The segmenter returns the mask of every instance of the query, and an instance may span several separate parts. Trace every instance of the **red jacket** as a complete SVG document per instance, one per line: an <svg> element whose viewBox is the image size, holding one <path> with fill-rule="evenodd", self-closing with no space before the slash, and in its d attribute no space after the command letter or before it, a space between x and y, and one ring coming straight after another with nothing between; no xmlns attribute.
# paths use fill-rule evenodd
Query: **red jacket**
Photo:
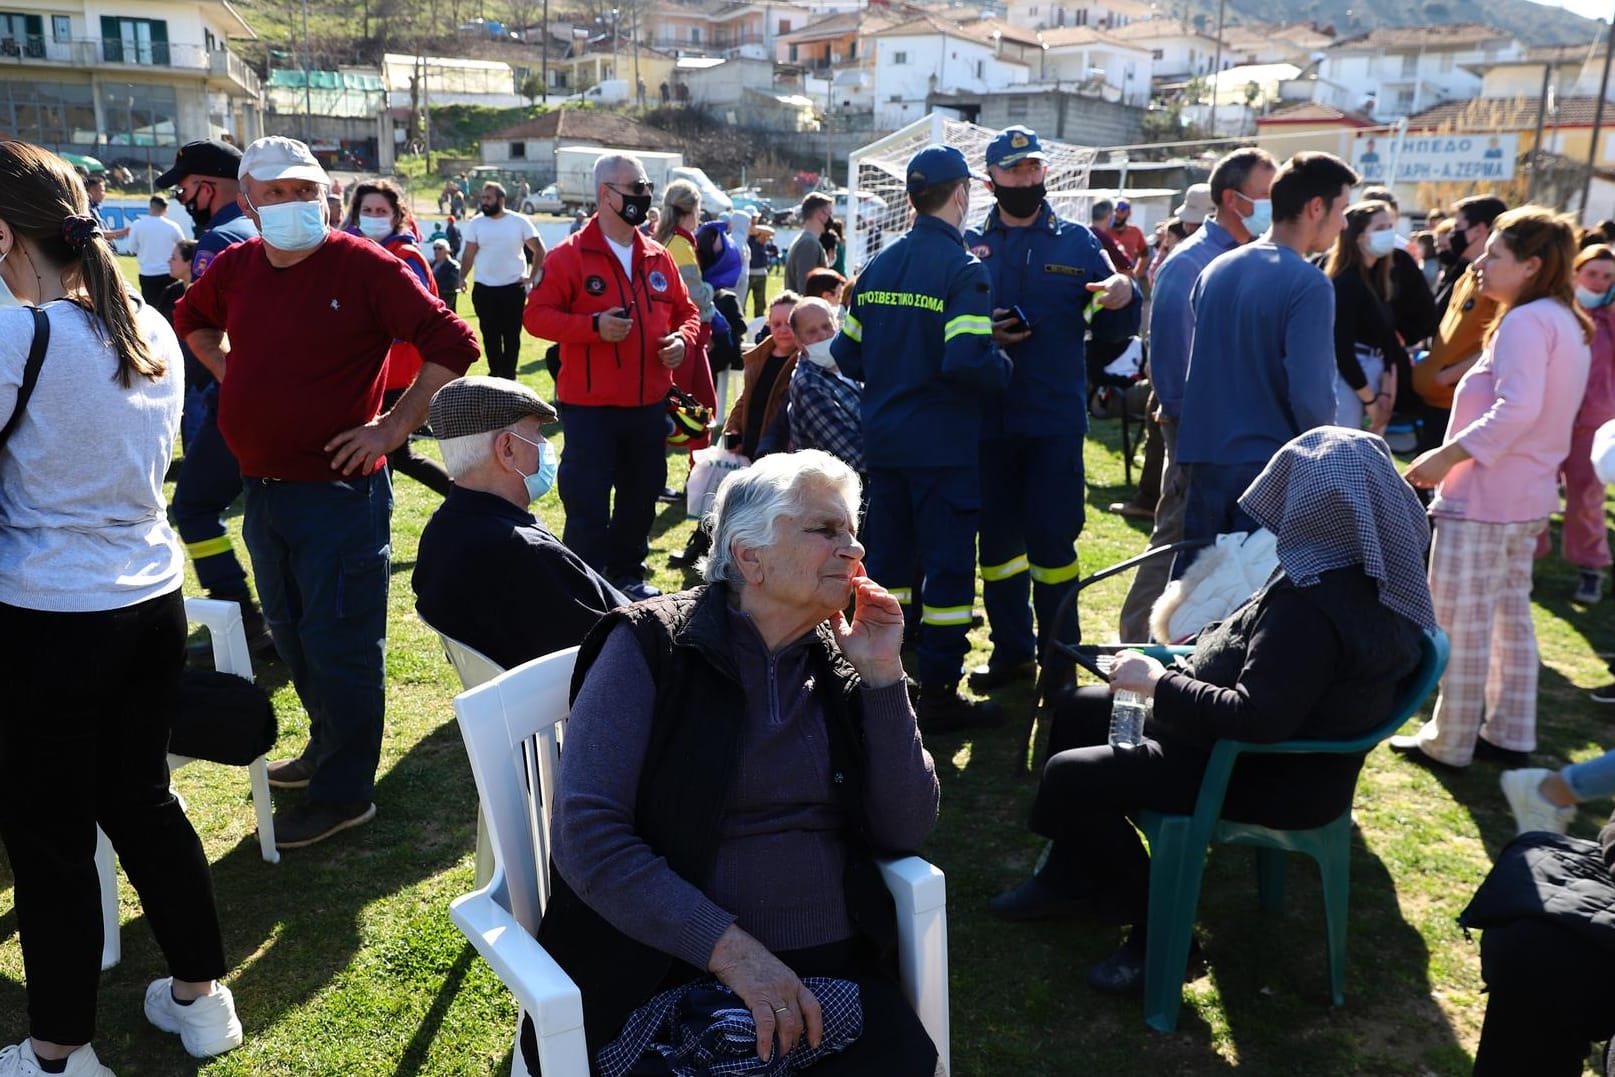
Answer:
<svg viewBox="0 0 1615 1077"><path fill-rule="evenodd" d="M684 337L686 364L697 360L702 325L673 259L663 247L634 230L633 274L625 276L619 259L609 245L595 217L586 226L548 251L540 284L529 295L523 323L530 334L559 344L561 365L556 394L562 404L631 407L663 401L674 378L658 357L661 338L675 331ZM628 307L634 324L628 336L615 344L604 341L594 327L594 314Z"/></svg>

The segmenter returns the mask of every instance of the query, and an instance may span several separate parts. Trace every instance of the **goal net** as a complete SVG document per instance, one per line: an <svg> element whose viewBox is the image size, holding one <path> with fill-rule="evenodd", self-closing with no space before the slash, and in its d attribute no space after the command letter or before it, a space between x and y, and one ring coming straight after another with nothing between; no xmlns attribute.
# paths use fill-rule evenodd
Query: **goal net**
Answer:
<svg viewBox="0 0 1615 1077"><path fill-rule="evenodd" d="M849 244L847 266L856 272L888 241L908 231L912 214L906 195L905 177L907 162L930 142L954 145L962 151L974 171L986 175L985 152L997 130L932 113L893 133L850 153L848 192L845 226ZM1062 218L1086 222L1090 200L1089 175L1096 156L1096 149L1047 139L1040 139L1049 164L1047 184L1049 203ZM968 228L980 225L994 204L993 194L980 184L972 184Z"/></svg>

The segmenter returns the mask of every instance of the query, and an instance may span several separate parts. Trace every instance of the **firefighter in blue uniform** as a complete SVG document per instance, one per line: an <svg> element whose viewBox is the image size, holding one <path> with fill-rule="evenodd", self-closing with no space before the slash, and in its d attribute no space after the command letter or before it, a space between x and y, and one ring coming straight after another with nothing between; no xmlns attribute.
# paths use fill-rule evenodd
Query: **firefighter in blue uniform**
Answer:
<svg viewBox="0 0 1615 1077"><path fill-rule="evenodd" d="M187 393L196 388L205 413L187 442L171 506L173 520L196 570L198 581L208 596L240 604L249 645L260 658L273 657L273 645L266 624L252 596L244 569L234 551L222 517L242 492L241 470L216 426L218 383L182 344L186 354ZM178 150L173 167L155 180L158 188L177 187L177 198L189 212L196 226L197 246L192 262L192 280L199 279L219 253L258 234L256 227L237 202L240 149L218 140L198 140L186 144ZM212 651L199 650L198 658Z"/></svg>
<svg viewBox="0 0 1615 1077"><path fill-rule="evenodd" d="M860 273L842 329L831 350L844 374L863 383L862 416L868 474L868 508L865 531L868 573L906 604L921 603L917 664L920 683L919 715L922 728L935 732L990 721L991 710L957 695L974 600L974 550L981 496L978 472L981 401L1002 391L1009 379L1009 361L992 339L991 286L985 267L963 247L962 225L968 211L972 175L960 150L931 144L909 161L905 186L916 215L911 231L887 246ZM922 593L911 593L917 579Z"/></svg>
<svg viewBox="0 0 1615 1077"><path fill-rule="evenodd" d="M995 339L1009 353L1014 371L1008 392L985 409L980 450L982 488L980 559L992 646L991 661L971 672L970 687L982 692L1030 675L1042 662L1046 697L1074 685L1074 663L1049 651L1049 637L1056 608L1079 576L1075 542L1084 522L1083 446L1086 417L1084 354L1085 310L1096 304L1096 331L1114 312L1135 303L1135 286L1127 276L1117 272L1094 234L1084 225L1059 219L1046 200L1047 161L1035 132L1020 126L1005 129L986 149L986 162L997 205L979 230L968 233L965 244L985 265L993 282ZM1074 643L1077 637L1075 616L1060 625L1060 637Z"/></svg>

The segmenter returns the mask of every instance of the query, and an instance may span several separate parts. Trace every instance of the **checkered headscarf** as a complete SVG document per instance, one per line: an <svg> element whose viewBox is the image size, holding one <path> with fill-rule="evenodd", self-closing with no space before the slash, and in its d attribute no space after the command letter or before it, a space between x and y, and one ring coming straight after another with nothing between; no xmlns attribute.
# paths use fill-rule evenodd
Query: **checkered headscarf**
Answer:
<svg viewBox="0 0 1615 1077"><path fill-rule="evenodd" d="M1279 562L1297 586L1315 585L1322 573L1355 564L1377 582L1380 603L1426 629L1437 626L1425 571L1430 534L1427 516L1416 495L1396 470L1387 444L1379 436L1345 427L1325 426L1308 431L1283 446L1239 499L1240 508L1276 535Z"/></svg>

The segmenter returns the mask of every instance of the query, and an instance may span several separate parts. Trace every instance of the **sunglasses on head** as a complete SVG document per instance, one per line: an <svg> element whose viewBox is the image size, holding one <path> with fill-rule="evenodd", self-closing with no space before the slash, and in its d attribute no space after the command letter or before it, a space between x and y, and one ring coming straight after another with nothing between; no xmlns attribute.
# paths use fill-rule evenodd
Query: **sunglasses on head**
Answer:
<svg viewBox="0 0 1615 1077"><path fill-rule="evenodd" d="M607 185L621 193L637 195L654 194L654 182L646 180L623 184L613 183Z"/></svg>

